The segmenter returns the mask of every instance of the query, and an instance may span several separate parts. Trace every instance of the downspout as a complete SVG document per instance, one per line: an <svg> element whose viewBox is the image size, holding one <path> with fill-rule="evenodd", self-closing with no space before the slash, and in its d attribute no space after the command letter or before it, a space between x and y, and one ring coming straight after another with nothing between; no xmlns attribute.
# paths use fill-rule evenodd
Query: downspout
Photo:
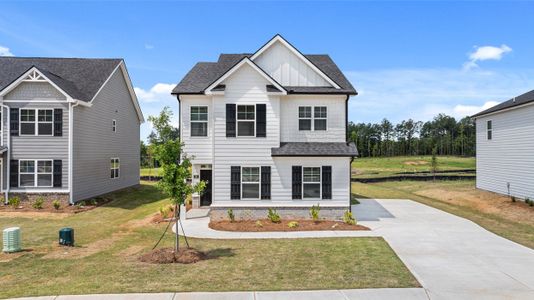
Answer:
<svg viewBox="0 0 534 300"><path fill-rule="evenodd" d="M349 165L349 212L353 213L352 212L352 177L351 179L352 173L352 163L354 160L354 156L352 156Z"/></svg>
<svg viewBox="0 0 534 300"><path fill-rule="evenodd" d="M72 101L74 102L69 102L69 138L68 136L69 141L68 158L69 156L68 169L68 180L69 190L68 188L69 194L69 204L73 205L74 204L73 197L73 127L74 129L73 122L73 108L79 105L79 101Z"/></svg>
<svg viewBox="0 0 534 300"><path fill-rule="evenodd" d="M6 126L1 129L7 128L7 153L6 158L7 162L6 169L7 170L5 195L4 198L5 204L9 203L8 202L10 187L10 160L11 146L10 141L11 143L10 122L10 107L2 103L0 107L5 108L7 111L7 122ZM4 126L4 115L2 112L2 126ZM2 131L2 145L3 143L3 135L4 133ZM6 164L5 161L4 164Z"/></svg>

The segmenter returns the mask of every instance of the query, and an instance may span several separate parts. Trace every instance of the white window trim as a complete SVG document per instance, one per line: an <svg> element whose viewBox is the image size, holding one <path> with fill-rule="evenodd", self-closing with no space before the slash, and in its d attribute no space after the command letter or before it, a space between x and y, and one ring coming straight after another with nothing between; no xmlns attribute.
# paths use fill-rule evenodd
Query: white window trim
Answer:
<svg viewBox="0 0 534 300"><path fill-rule="evenodd" d="M120 168L120 159L117 157L114 157L110 158L110 171L114 170L118 170L118 176L114 177L112 177L110 176L110 179L116 179L120 178L121 173ZM113 160L117 160L118 167L116 168L113 167L112 159ZM109 173L110 174L111 176L111 173Z"/></svg>
<svg viewBox="0 0 534 300"><path fill-rule="evenodd" d="M254 104L236 104L236 137L247 138L255 138L256 136L256 122L257 116L256 105ZM239 106L252 106L254 109L254 119L252 120L246 119L248 120L239 120L238 116ZM253 135L239 135L239 122L246 122L253 123Z"/></svg>
<svg viewBox="0 0 534 300"><path fill-rule="evenodd" d="M209 106L207 105L193 105L189 107L189 120L190 124L189 133L191 138L197 138L204 139L208 137L209 137ZM191 116L193 107L206 107L207 111L207 120L192 120ZM192 133L192 128L191 123L206 123L207 128L206 135L204 136L193 136Z"/></svg>
<svg viewBox="0 0 534 300"><path fill-rule="evenodd" d="M302 172L301 176L302 180L301 190L302 200L322 200L322 166L302 166ZM319 168L319 182L305 182L304 177L304 169L306 168ZM307 184L316 184L318 183L319 185L319 197L317 198L306 198L304 195L304 185Z"/></svg>
<svg viewBox="0 0 534 300"><path fill-rule="evenodd" d="M112 130L113 132L117 132L117 123L116 119L112 119Z"/></svg>
<svg viewBox="0 0 534 300"><path fill-rule="evenodd" d="M47 159L19 159L18 162L18 185L16 185L20 188L48 188L53 187L54 175L54 165L53 160ZM20 183L21 174L33 174L34 176L34 185L32 186L21 186ZM34 163L34 172L32 173L26 173L28 172L22 173L21 170L21 162L23 161L33 161ZM49 161L51 164L51 172L41 173L38 172L38 162L40 162L41 161ZM41 174L50 174L51 178L51 184L49 185L41 185L43 186L38 185L38 175Z"/></svg>
<svg viewBox="0 0 534 300"><path fill-rule="evenodd" d="M241 185L241 200L260 200L261 198L261 167L255 166L241 166L241 179L240 177ZM256 182L244 182L243 179L243 168L257 168L258 170L258 175L259 181L257 182L258 186L258 197L256 198L244 198L243 195L243 184L256 184Z"/></svg>
<svg viewBox="0 0 534 300"><path fill-rule="evenodd" d="M314 131L327 132L328 130L328 106L324 105L303 105L298 107L297 112L298 121L303 120L310 120L310 130L306 130L300 129L299 121L297 125L299 131ZM325 118L319 117L321 118L316 118L315 116L315 108L317 107L322 107L326 108L326 116ZM316 130L315 127L315 119L320 120L325 120L326 122L326 129L324 130ZM311 111L310 117L309 118L305 117L300 117L300 108L303 107L302 108L306 107L310 107Z"/></svg>
<svg viewBox="0 0 534 300"><path fill-rule="evenodd" d="M491 120L486 120L486 140L490 141L493 140L493 129L494 125L493 124L493 120L489 119ZM491 129L488 128L488 123L491 122ZM491 138L488 138L488 133L491 132Z"/></svg>
<svg viewBox="0 0 534 300"><path fill-rule="evenodd" d="M25 137L26 136L54 136L54 123L55 119L54 112L54 108L20 108L19 111L19 136ZM33 110L35 114L35 118L33 122L29 121L22 121L22 110ZM38 117L39 111L52 111L52 121L38 121ZM39 123L50 123L52 127L51 134L39 134ZM22 132L22 128L21 124L24 123L28 124L33 123L34 125L34 134L23 134Z"/></svg>

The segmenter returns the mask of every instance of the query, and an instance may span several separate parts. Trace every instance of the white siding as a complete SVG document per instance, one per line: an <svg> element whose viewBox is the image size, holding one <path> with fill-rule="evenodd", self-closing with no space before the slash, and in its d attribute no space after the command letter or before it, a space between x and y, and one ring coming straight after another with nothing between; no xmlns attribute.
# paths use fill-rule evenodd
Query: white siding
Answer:
<svg viewBox="0 0 534 300"><path fill-rule="evenodd" d="M477 150L477 188L483 189L508 195L507 183L510 183L510 194L522 198L528 197L534 200L534 104L524 107L477 118L476 123L477 134L476 138ZM492 120L493 134L492 140L487 140L486 124L488 120Z"/></svg>
<svg viewBox="0 0 534 300"><path fill-rule="evenodd" d="M281 98L281 126L283 129L281 132L281 142L345 142L346 123L345 116L345 107L346 96L308 95L290 95ZM298 110L299 106L327 106L327 131L299 131L299 118Z"/></svg>
<svg viewBox="0 0 534 300"><path fill-rule="evenodd" d="M307 65L307 63L293 53L285 46L278 42L277 42L255 59L254 62L259 66L278 82L284 86L331 86L324 78Z"/></svg>
<svg viewBox="0 0 534 300"><path fill-rule="evenodd" d="M181 127L181 138L184 143L184 152L193 157L190 161L194 164L212 164L213 151L213 116L212 99L208 96L180 96L180 118L182 126ZM190 130L190 110L191 106L208 106L208 137L191 137Z"/></svg>

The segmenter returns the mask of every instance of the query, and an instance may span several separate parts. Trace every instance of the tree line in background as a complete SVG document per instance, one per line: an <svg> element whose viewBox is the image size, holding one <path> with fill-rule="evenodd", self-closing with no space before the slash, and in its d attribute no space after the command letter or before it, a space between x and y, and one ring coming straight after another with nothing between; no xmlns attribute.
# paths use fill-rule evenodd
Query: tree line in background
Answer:
<svg viewBox="0 0 534 300"><path fill-rule="evenodd" d="M417 121L411 119L403 121L397 124L393 124L389 120L384 119L379 123L357 123L349 122L348 133L348 139L356 144L360 157L375 157L409 155L431 155L434 149L438 155L448 155L471 156L475 156L475 125L473 120L467 117L457 121L455 118L444 114L438 114L433 120L425 122Z"/></svg>

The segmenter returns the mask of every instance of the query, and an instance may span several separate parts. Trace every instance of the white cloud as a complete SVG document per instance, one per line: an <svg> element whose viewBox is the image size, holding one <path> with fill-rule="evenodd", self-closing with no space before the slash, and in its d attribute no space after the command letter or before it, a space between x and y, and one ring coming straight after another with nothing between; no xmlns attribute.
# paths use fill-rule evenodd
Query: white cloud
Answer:
<svg viewBox="0 0 534 300"><path fill-rule="evenodd" d="M494 60L501 60L504 55L512 51L512 48L504 44L499 47L489 46L475 47L475 50L469 54L469 61L465 62L463 66L464 70L469 70L478 67L477 61Z"/></svg>
<svg viewBox="0 0 534 300"><path fill-rule="evenodd" d="M174 115L170 122L176 127L179 127L178 110L178 102L175 96L170 94L175 85L176 84L158 83L147 90L139 87L134 88L136 94L140 102L141 108L146 120L149 116L158 115L165 106L169 106ZM151 124L148 121L141 125L141 136L143 140L149 135L153 128Z"/></svg>
<svg viewBox="0 0 534 300"><path fill-rule="evenodd" d="M159 102L167 100L172 100L170 99L176 100L176 98L170 94L175 85L173 84L157 83L148 91L138 87L135 87L134 89L140 101L145 102Z"/></svg>
<svg viewBox="0 0 534 300"><path fill-rule="evenodd" d="M483 105L479 106L475 105L467 105L459 104L454 107L453 111L455 115L466 116L470 116L482 111L490 108L500 103L501 102L493 101L488 101L483 104Z"/></svg>
<svg viewBox="0 0 534 300"><path fill-rule="evenodd" d="M155 48L154 45L150 44L146 44L144 45L145 49L150 50L154 49Z"/></svg>
<svg viewBox="0 0 534 300"><path fill-rule="evenodd" d="M5 47L0 45L0 56L14 56L14 55L10 50L9 48Z"/></svg>

